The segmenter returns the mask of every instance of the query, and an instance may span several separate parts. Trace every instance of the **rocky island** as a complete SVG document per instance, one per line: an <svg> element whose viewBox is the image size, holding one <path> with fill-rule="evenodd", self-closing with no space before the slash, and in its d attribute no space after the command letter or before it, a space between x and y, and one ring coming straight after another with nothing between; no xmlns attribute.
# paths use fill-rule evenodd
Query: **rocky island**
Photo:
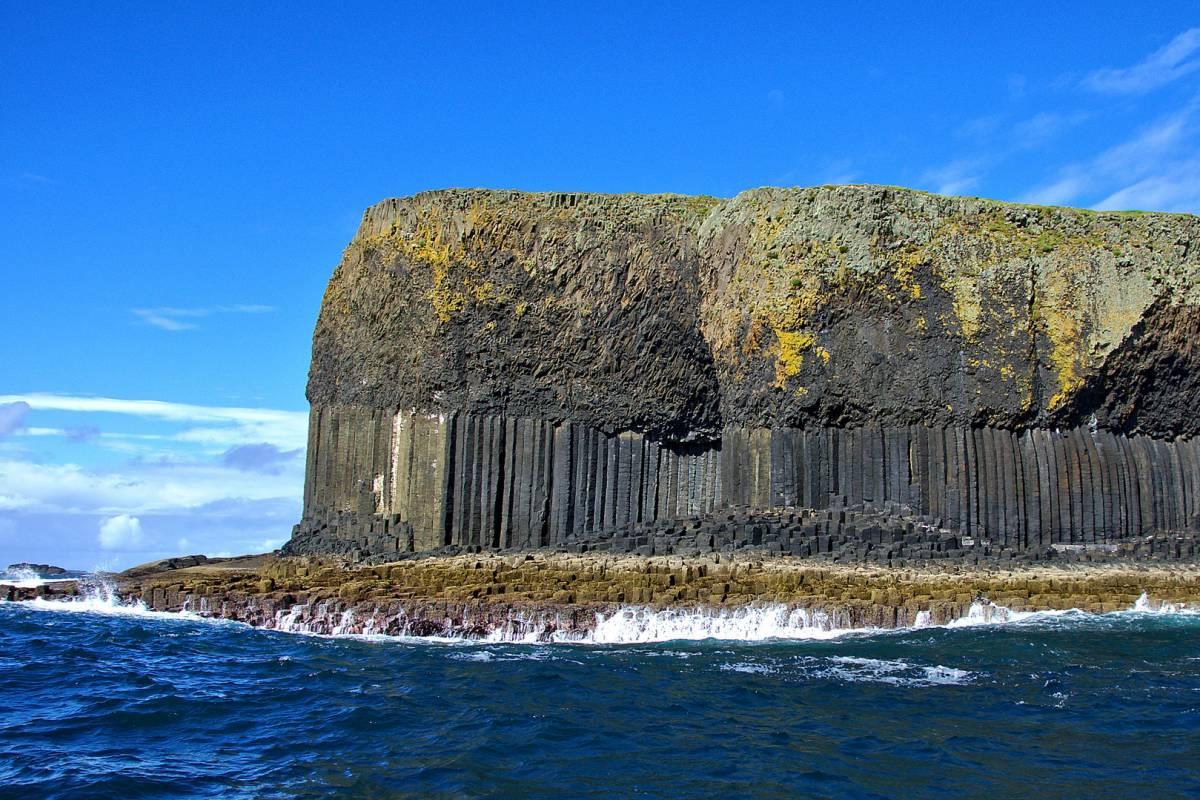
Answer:
<svg viewBox="0 0 1200 800"><path fill-rule="evenodd" d="M774 603L841 626L891 626L954 619L984 599L1019 609L1080 607L1101 611L1129 607L1142 593L1172 604L1200 601L1200 217L1171 214L1096 212L937 196L893 187L856 185L746 191L727 201L709 197L449 190L384 201L368 209L325 292L313 341L304 515L280 555L173 565L126 574L120 590L160 609L189 609L275 627L476 635L516 625L523 636L584 629L628 606L730 610Z"/></svg>
<svg viewBox="0 0 1200 800"><path fill-rule="evenodd" d="M6 570L8 574L29 574L50 577L64 575L68 572L65 568L47 564L37 564L26 562L19 562L8 566Z"/></svg>

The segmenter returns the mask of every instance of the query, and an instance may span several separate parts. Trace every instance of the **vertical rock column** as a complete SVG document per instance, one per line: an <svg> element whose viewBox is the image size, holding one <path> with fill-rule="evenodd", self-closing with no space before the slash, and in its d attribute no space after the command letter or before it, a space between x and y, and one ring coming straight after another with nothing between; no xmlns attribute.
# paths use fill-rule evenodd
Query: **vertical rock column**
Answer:
<svg viewBox="0 0 1200 800"><path fill-rule="evenodd" d="M1059 543L1111 542L1152 531L1181 529L1196 524L1200 511L1200 443L1193 439L1160 440L1085 429L1011 431L989 428L868 427L852 429L726 428L719 443L664 443L627 430L612 436L577 423L459 413L447 416L403 410L396 413L351 406L314 406L310 418L304 499L307 519L318 519L332 511L408 523L416 550L430 550L448 544L493 547L541 547L633 524L686 517L732 504L762 509L796 506L824 508L832 496L878 508L890 503L939 518L944 526L1015 549Z"/></svg>
<svg viewBox="0 0 1200 800"><path fill-rule="evenodd" d="M911 428L822 429L814 431L787 428L759 429L726 428L721 448L721 484L725 503L762 508L794 506L823 507L831 494L853 505L897 504L939 518L946 527L991 539L995 544L1015 549L1059 543L1111 542L1156 530L1179 530L1197 524L1200 505L1200 440L1167 441L1079 428L1064 431L1030 430L1019 433L997 428Z"/></svg>

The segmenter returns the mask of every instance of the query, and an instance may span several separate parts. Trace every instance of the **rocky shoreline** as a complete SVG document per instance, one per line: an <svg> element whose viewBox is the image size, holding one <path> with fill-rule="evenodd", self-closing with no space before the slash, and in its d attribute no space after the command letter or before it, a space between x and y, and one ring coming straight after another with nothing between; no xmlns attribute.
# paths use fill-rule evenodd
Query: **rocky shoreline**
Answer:
<svg viewBox="0 0 1200 800"><path fill-rule="evenodd" d="M1147 562L1112 556L1103 563L968 564L927 562L902 568L749 552L690 556L651 556L542 552L438 555L367 567L273 555L215 560L192 556L139 567L111 577L112 597L162 612L180 612L242 622L261 628L317 634L365 634L483 638L517 641L594 638L602 626L620 618L635 626L675 624L685 615L693 627L740 625L748 631L878 629L944 624L966 618L1001 619L1023 612L1075 609L1097 613L1128 610L1140 602L1146 607L1200 607L1200 564L1178 561ZM0 600L78 599L96 591L85 582L67 582L30 588L0 587Z"/></svg>

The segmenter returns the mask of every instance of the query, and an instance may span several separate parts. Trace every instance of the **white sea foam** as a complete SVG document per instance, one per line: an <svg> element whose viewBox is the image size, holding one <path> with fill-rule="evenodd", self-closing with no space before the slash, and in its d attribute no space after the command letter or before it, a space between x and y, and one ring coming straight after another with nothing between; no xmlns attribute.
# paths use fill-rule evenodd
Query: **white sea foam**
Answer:
<svg viewBox="0 0 1200 800"><path fill-rule="evenodd" d="M721 671L755 675L769 675L784 681L810 681L819 680L849 683L877 683L897 686L918 687L949 685L965 685L977 678L974 672L947 666L913 664L903 660L890 660L848 656L803 656L792 659L777 659L761 661L739 661L720 665Z"/></svg>
<svg viewBox="0 0 1200 800"><path fill-rule="evenodd" d="M31 583L34 585L45 580L36 572L31 569L25 568L7 570L3 578L0 578L0 583L11 585L17 585Z"/></svg>
<svg viewBox="0 0 1200 800"><path fill-rule="evenodd" d="M982 599L972 604L964 616L942 625L932 625L929 612L919 612L911 628L890 629L837 627L828 613L778 604L724 608L662 609L629 605L611 614L597 614L595 624L587 631L574 630L555 614L513 615L506 623L493 628L483 637L393 635L384 632L396 627L372 614L359 616L353 609L331 612L299 605L278 613L267 627L280 632L395 642L462 644L549 644L631 645L675 641L715 640L749 642L788 640L828 640L849 635L872 635L930 628L956 628L1034 623L1075 618L1093 619L1102 615L1076 610L1017 611ZM140 601L122 602L110 584L96 580L79 598L50 600L39 598L26 605L40 610L170 619L204 620L204 611L156 612ZM1131 608L1105 616L1153 614L1198 615L1200 609L1153 600L1143 593ZM936 683L937 674L931 673L923 679Z"/></svg>
<svg viewBox="0 0 1200 800"><path fill-rule="evenodd" d="M975 675L970 671L941 665L928 666L910 664L904 661L844 656L838 656L828 659L836 665L831 670L833 675L848 681L863 681L912 686L923 685L962 685L970 682Z"/></svg>
<svg viewBox="0 0 1200 800"><path fill-rule="evenodd" d="M1086 612L1074 609L1061 610L1019 611L987 601L976 601L970 606L966 615L940 626L929 626L936 627L958 628L991 625L999 625L1049 619L1072 615L1085 615Z"/></svg>
<svg viewBox="0 0 1200 800"><path fill-rule="evenodd" d="M830 639L845 635L881 632L876 629L837 628L824 612L777 604L729 609L655 609L637 606L624 607L612 615L598 614L591 630L574 630L561 615L541 612L526 614L518 612L480 637L391 635L384 633L387 628L406 627L405 620L384 620L371 613L361 614L354 609L332 612L321 607L297 606L277 612L268 627L281 632L326 636L444 643L525 644L567 643L580 644L639 644L669 641L696 641L710 639L734 641L761 641L783 639ZM475 627L470 618L463 619L463 628Z"/></svg>
<svg viewBox="0 0 1200 800"><path fill-rule="evenodd" d="M44 576L27 568L8 570L0 577L0 585L13 586L17 588L34 588L45 585L68 582L76 579L72 577Z"/></svg>
<svg viewBox="0 0 1200 800"><path fill-rule="evenodd" d="M452 660L465 661L491 662L538 661L553 660L557 662L566 662L576 664L583 663L573 659L563 658L563 654L569 651L561 649L552 652L548 646L540 646L529 648L496 650L473 648L456 648L446 656Z"/></svg>
<svg viewBox="0 0 1200 800"><path fill-rule="evenodd" d="M38 598L28 601L25 605L36 610L73 613L87 613L114 616L196 620L201 618L192 612L186 611L175 613L156 612L151 610L141 601L125 601L120 598L111 584L102 580L94 580L86 586L81 586L81 593L78 597L67 599L54 599Z"/></svg>
<svg viewBox="0 0 1200 800"><path fill-rule="evenodd" d="M724 671L748 674L756 674L769 675L778 673L778 668L768 664L759 663L738 662L730 664L724 664L719 667L720 670Z"/></svg>
<svg viewBox="0 0 1200 800"><path fill-rule="evenodd" d="M1133 608L1126 612L1117 612L1123 613L1187 615L1191 616L1200 615L1200 608L1192 606L1161 601L1156 601L1148 597L1147 593L1143 592L1135 602Z"/></svg>
<svg viewBox="0 0 1200 800"><path fill-rule="evenodd" d="M1154 600L1144 591L1131 607L1125 610L1103 613L1091 612L1079 609L1040 610L1036 611L1019 611L984 600L972 603L966 615L939 627L958 628L979 626L1045 622L1074 619L1091 619L1132 615L1158 614L1188 616L1200 615L1200 609L1188 605Z"/></svg>
<svg viewBox="0 0 1200 800"><path fill-rule="evenodd" d="M826 612L775 604L727 609L653 609L634 607L624 608L610 616L598 615L596 625L582 640L596 644L621 644L672 641L720 640L753 641L788 639L830 639L853 633L871 633L871 629L836 628Z"/></svg>

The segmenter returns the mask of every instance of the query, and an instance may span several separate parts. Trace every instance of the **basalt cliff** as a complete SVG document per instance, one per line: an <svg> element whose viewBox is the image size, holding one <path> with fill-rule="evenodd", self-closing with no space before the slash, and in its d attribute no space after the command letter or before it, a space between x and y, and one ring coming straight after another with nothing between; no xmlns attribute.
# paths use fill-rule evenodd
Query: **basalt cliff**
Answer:
<svg viewBox="0 0 1200 800"><path fill-rule="evenodd" d="M316 328L308 390L311 407L303 517L284 552L380 562L437 549L564 548L662 553L681 541L694 550L719 550L747 543L805 556L845 548L891 559L905 547L923 556L975 546L1013 555L1062 547L1115 547L1200 527L1200 218L1184 215L1094 212L935 196L887 186L751 190L730 198L447 190L388 200L369 209L327 287Z"/></svg>

